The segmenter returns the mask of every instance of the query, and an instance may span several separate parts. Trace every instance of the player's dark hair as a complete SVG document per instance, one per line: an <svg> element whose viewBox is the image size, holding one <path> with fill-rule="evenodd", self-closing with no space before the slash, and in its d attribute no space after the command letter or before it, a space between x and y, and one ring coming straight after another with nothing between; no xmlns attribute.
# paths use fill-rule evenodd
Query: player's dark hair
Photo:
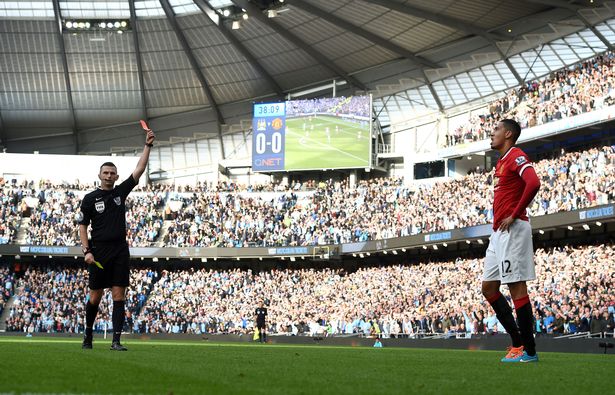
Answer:
<svg viewBox="0 0 615 395"><path fill-rule="evenodd" d="M102 167L108 166L111 167L115 167L117 169L116 165L114 163L110 162L106 162L104 163L100 166L100 170L98 171L102 171Z"/></svg>
<svg viewBox="0 0 615 395"><path fill-rule="evenodd" d="M510 119L504 119L499 122L502 122L504 126L504 129L512 132L513 134L513 142L517 143L516 142L520 136L521 132L521 128L519 124L519 123L514 120Z"/></svg>

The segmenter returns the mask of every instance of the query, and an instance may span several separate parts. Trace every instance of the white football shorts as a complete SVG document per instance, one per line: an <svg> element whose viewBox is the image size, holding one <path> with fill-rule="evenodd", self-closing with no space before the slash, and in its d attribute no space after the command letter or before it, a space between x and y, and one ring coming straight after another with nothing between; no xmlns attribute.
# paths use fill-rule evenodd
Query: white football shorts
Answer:
<svg viewBox="0 0 615 395"><path fill-rule="evenodd" d="M514 221L506 232L496 231L491 235L486 254L483 277L483 281L499 281L503 284L525 281L536 280L533 246L531 224L527 221L518 219Z"/></svg>

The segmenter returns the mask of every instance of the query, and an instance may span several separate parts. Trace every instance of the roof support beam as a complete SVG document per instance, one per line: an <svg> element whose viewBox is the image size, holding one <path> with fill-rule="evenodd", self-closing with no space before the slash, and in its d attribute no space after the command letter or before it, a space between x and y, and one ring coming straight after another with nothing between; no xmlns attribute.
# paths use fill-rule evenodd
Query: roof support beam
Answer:
<svg viewBox="0 0 615 395"><path fill-rule="evenodd" d="M71 117L71 126L73 138L74 150L75 155L79 153L79 141L73 100L72 96L72 92L66 52L63 33L63 25L60 7L59 0L52 0L53 4L55 18L57 26L57 31L56 31L60 48L60 53L63 65L65 85L66 87L67 100Z"/></svg>
<svg viewBox="0 0 615 395"><path fill-rule="evenodd" d="M465 33L501 41L509 40L509 38L495 33L491 33L479 27L462 20L452 17L436 13L418 8L411 5L401 3L391 0L364 0L364 1L382 6L389 9L411 16L428 20L439 24Z"/></svg>
<svg viewBox="0 0 615 395"><path fill-rule="evenodd" d="M222 20L215 21L211 18L210 13L215 13L208 0L194 0L194 2L201 10L206 15L207 15L218 29L225 37L246 59L268 83L270 87L280 98L284 98L284 93L282 89L272 76L268 73L252 53L242 44L240 40L231 33Z"/></svg>
<svg viewBox="0 0 615 395"><path fill-rule="evenodd" d="M570 11L574 13L577 18L582 21L584 25L592 31L603 43L610 51L615 50L615 46L601 33L597 30L595 26L590 23L579 11L584 8L589 8L583 6L572 4L565 1L553 0L523 0L530 3L539 4L550 6L554 8L565 9Z"/></svg>
<svg viewBox="0 0 615 395"><path fill-rule="evenodd" d="M444 107L436 91L424 70L425 69L421 69L422 74L425 83L433 97L440 112L444 112Z"/></svg>
<svg viewBox="0 0 615 395"><path fill-rule="evenodd" d="M141 104L143 113L142 116L144 120L148 121L149 119L147 108L145 91L142 61L139 42L138 34L138 30L136 18L135 4L135 0L129 0L130 16L131 26L132 28L133 42L135 49L135 53L140 91Z"/></svg>
<svg viewBox="0 0 615 395"><path fill-rule="evenodd" d="M522 84L523 80L519 75L510 62L497 45L495 41L506 41L510 38L494 33L488 32L481 28L461 20L451 17L435 13L409 5L390 0L363 0L372 3L377 4L395 11L411 16L426 19L431 21L456 30L481 37L485 39L494 47L508 67L519 83Z"/></svg>
<svg viewBox="0 0 615 395"><path fill-rule="evenodd" d="M439 65L424 58L416 55L416 54L388 40L353 24L326 11L312 5L302 0L290 0L289 3L309 13L327 21L367 40L392 52L404 57L420 67L439 68Z"/></svg>
<svg viewBox="0 0 615 395"><path fill-rule="evenodd" d="M497 46L494 42L494 44L497 48L504 62L515 78L520 85L524 84L525 81L523 79L519 74L510 61L501 51Z"/></svg>
<svg viewBox="0 0 615 395"><path fill-rule="evenodd" d="M497 51L501 58L504 62L519 84L523 85L525 81L524 80L513 66L508 57L500 48L495 41L493 41L489 40L493 48Z"/></svg>
<svg viewBox="0 0 615 395"><path fill-rule="evenodd" d="M211 105L216 117L217 129L217 133L221 149L221 155L222 159L225 159L225 151L222 136L222 132L221 127L225 122L223 117L213 95L209 85L183 33L176 19L175 13L167 0L159 0L162 7L182 47L184 52L188 59L195 74L199 80L210 105Z"/></svg>
<svg viewBox="0 0 615 395"><path fill-rule="evenodd" d="M289 31L279 24L270 18L266 17L259 8L247 0L232 0L234 4L246 10L250 16L272 29L300 49L304 51L319 63L328 69L336 75L347 81L347 82L360 90L367 91L367 87L357 79L344 71L321 53L312 47L296 35Z"/></svg>

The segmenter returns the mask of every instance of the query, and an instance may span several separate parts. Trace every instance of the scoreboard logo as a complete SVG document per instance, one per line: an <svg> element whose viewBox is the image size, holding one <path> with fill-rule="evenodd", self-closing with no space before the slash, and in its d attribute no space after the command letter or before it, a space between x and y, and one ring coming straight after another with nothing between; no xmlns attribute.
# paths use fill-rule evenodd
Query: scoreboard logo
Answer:
<svg viewBox="0 0 615 395"><path fill-rule="evenodd" d="M266 131L267 124L265 119L259 119L257 122L257 131Z"/></svg>
<svg viewBox="0 0 615 395"><path fill-rule="evenodd" d="M283 123L282 119L278 118L276 118L272 121L271 126L272 126L274 130L279 130L282 128L283 124Z"/></svg>

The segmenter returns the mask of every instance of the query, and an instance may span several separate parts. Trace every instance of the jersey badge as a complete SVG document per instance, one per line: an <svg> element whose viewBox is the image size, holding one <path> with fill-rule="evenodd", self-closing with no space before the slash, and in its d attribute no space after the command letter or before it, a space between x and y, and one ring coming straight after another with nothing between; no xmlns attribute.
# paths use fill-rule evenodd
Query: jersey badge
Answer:
<svg viewBox="0 0 615 395"><path fill-rule="evenodd" d="M520 156L516 158L515 161L518 167L519 166L520 166L526 162L526 158L524 156Z"/></svg>

